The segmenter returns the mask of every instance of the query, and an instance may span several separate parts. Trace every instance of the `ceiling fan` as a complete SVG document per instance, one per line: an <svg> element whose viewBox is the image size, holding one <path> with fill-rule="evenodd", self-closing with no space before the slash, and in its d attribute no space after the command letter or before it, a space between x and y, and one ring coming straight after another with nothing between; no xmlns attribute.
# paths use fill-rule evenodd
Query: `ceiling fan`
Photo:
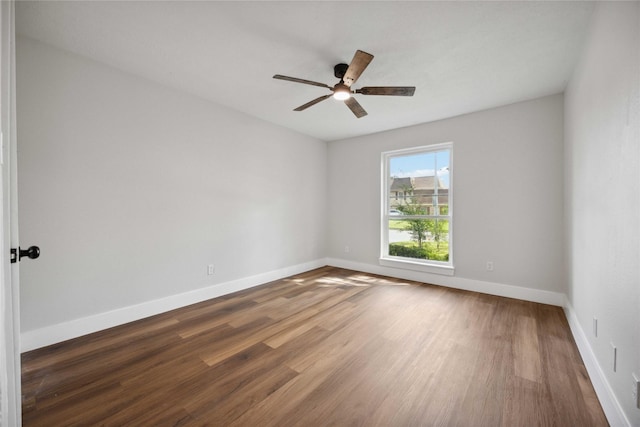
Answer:
<svg viewBox="0 0 640 427"><path fill-rule="evenodd" d="M416 88L412 86L393 87L389 86L364 87L354 90L351 87L360 76L375 56L360 50L357 50L350 64L343 63L335 65L334 70L335 77L341 81L332 87L323 83L276 74L272 78L316 86L330 89L331 93L317 98L294 109L294 111L302 111L332 96L338 100L343 100L347 106L354 114L358 119L368 114L353 96L354 94L371 95L404 96L413 96Z"/></svg>

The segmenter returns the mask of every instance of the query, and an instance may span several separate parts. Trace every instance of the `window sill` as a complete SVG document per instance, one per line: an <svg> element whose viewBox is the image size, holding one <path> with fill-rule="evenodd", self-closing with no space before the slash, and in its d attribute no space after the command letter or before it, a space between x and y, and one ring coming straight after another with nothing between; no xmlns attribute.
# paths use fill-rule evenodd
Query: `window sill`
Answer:
<svg viewBox="0 0 640 427"><path fill-rule="evenodd" d="M429 264L420 262L416 262L397 258L386 257L378 259L381 266L383 266L404 269L423 272L442 275L453 276L455 272L455 268L449 265Z"/></svg>

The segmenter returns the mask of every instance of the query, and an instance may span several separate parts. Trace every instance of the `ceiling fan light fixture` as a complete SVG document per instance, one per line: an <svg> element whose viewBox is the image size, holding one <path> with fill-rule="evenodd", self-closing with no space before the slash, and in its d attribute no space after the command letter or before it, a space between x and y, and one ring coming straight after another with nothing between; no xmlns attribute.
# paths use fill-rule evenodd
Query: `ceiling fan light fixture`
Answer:
<svg viewBox="0 0 640 427"><path fill-rule="evenodd" d="M341 81L341 82L335 85L333 89L333 97L337 100L344 101L350 98L351 96L351 89L345 84Z"/></svg>
<svg viewBox="0 0 640 427"><path fill-rule="evenodd" d="M341 89L334 91L333 97L337 100L343 101L348 99L352 96L349 90Z"/></svg>

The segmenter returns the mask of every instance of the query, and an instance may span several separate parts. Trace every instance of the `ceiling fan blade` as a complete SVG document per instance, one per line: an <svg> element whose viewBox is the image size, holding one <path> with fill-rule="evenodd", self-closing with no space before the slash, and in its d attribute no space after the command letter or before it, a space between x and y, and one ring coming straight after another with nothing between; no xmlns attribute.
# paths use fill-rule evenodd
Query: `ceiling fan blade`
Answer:
<svg viewBox="0 0 640 427"><path fill-rule="evenodd" d="M302 111L326 99L332 96L333 96L333 94L329 94L317 98L309 102L294 109L294 111Z"/></svg>
<svg viewBox="0 0 640 427"><path fill-rule="evenodd" d="M345 103L358 119L359 118L366 116L368 114L363 108L357 101L354 97L350 97L344 101Z"/></svg>
<svg viewBox="0 0 640 427"><path fill-rule="evenodd" d="M360 76L375 56L360 50L357 50L343 78L344 84L347 86L351 86Z"/></svg>
<svg viewBox="0 0 640 427"><path fill-rule="evenodd" d="M413 96L416 88L414 87L363 87L363 88L356 90L356 92L364 95L381 95L404 96Z"/></svg>
<svg viewBox="0 0 640 427"><path fill-rule="evenodd" d="M273 78L288 81L306 84L331 89L331 87L323 83L316 82L308 80L291 77L280 75L274 75Z"/></svg>

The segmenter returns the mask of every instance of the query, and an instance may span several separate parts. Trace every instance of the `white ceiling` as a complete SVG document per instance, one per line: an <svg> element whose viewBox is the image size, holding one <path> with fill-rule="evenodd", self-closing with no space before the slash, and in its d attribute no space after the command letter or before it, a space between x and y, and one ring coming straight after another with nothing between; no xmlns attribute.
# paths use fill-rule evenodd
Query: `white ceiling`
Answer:
<svg viewBox="0 0 640 427"><path fill-rule="evenodd" d="M183 1L102 2L90 1L18 1L15 24L19 35L30 37L207 99L273 123L328 141L408 126L556 93L563 91L572 71L587 31L593 2L434 2L364 1L342 2L318 1L253 2ZM294 108L328 92L322 88L272 79L273 74L282 74L334 85L333 65L350 61L357 48L376 56L355 86L417 86L415 97L356 96L369 115L358 120L342 103L331 98L302 112L293 112Z"/></svg>

